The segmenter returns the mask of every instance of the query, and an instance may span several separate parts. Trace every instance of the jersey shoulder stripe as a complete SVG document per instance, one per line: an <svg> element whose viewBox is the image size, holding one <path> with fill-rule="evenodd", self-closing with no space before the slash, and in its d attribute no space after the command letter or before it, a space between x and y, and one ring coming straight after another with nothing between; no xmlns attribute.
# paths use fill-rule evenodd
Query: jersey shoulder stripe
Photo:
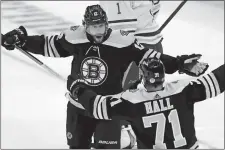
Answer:
<svg viewBox="0 0 225 150"><path fill-rule="evenodd" d="M218 82L214 74L212 73L210 73L196 80L199 82L203 85L204 85L205 89L206 99L214 97L221 93L220 87Z"/></svg>

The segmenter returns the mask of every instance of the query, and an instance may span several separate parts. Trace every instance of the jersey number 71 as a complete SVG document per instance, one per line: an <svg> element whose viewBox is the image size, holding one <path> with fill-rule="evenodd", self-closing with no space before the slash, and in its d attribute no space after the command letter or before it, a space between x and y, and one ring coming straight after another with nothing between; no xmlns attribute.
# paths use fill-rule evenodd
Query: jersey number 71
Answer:
<svg viewBox="0 0 225 150"><path fill-rule="evenodd" d="M151 123L157 123L156 131L155 144L153 147L155 149L167 149L166 145L164 142L164 135L165 131L166 119L165 115L162 113L154 115L142 117L143 123L145 128L147 128L152 127ZM168 119L171 124L174 138L174 147L176 148L187 145L186 144L186 140L183 136L181 132L180 124L178 116L177 111L178 110L175 109L171 110L168 116Z"/></svg>

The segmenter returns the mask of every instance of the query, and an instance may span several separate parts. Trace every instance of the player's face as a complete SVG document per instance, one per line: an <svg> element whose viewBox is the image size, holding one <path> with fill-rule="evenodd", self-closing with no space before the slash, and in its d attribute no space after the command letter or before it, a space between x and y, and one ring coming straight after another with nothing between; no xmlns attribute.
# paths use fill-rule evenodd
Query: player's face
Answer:
<svg viewBox="0 0 225 150"><path fill-rule="evenodd" d="M95 40L96 43L100 43L102 42L105 35L107 29L105 28L107 28L105 23L99 23L101 24L90 25L88 26L87 31L90 35L92 35L94 40Z"/></svg>

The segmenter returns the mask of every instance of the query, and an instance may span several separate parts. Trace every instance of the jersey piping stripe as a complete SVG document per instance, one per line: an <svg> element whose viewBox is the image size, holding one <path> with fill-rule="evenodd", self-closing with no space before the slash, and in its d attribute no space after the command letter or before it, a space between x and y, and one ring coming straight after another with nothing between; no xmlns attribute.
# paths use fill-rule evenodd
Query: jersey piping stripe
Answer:
<svg viewBox="0 0 225 150"><path fill-rule="evenodd" d="M102 110L104 119L110 120L109 119L107 109L107 105L106 101L108 100L104 99L102 103L102 107L103 111Z"/></svg>
<svg viewBox="0 0 225 150"><path fill-rule="evenodd" d="M51 36L49 40L47 39L50 37L46 36L45 39L45 43L44 50L45 54L44 55L48 57L60 57L60 56L56 48L54 42L54 38L55 40L56 36Z"/></svg>
<svg viewBox="0 0 225 150"><path fill-rule="evenodd" d="M212 91L210 85L208 81L205 77L204 75L203 77L205 80L208 86L210 94L210 97L209 98L213 97L212 96Z"/></svg>
<svg viewBox="0 0 225 150"><path fill-rule="evenodd" d="M101 96L99 99L97 106L97 112L99 119L103 119L102 106L101 104L104 99L105 98Z"/></svg>
<svg viewBox="0 0 225 150"><path fill-rule="evenodd" d="M206 82L203 78L201 78L196 80L200 81L200 82L204 85L206 94L206 99L210 98L210 93L209 88Z"/></svg>
<svg viewBox="0 0 225 150"><path fill-rule="evenodd" d="M45 44L46 46L47 56L50 57L50 54L48 48L48 36L46 36L46 40Z"/></svg>
<svg viewBox="0 0 225 150"><path fill-rule="evenodd" d="M52 36L49 37L51 38L47 41L48 43L48 50L50 54L50 57L55 57L53 52L51 48L50 42L52 38Z"/></svg>
<svg viewBox="0 0 225 150"><path fill-rule="evenodd" d="M209 78L208 73L205 77L208 82L210 88L212 93L210 94L212 94L211 97L215 97L216 96L216 92L213 84L211 79Z"/></svg>
<svg viewBox="0 0 225 150"><path fill-rule="evenodd" d="M197 140L194 145L189 148L192 149L197 149L199 145Z"/></svg>
<svg viewBox="0 0 225 150"><path fill-rule="evenodd" d="M122 19L124 20L119 20L107 21L110 23L117 23L130 22L136 22L138 20L136 19Z"/></svg>
<svg viewBox="0 0 225 150"><path fill-rule="evenodd" d="M140 29L139 29L134 33L136 34L140 34L140 36L146 35L147 33L147 35L154 32L159 32L160 33L159 29L160 27L160 26L156 24L154 25L146 28Z"/></svg>
<svg viewBox="0 0 225 150"><path fill-rule="evenodd" d="M135 24L125 24L127 25L121 24L116 24L114 25L113 25L108 26L114 30L123 30L128 32L128 30L130 34L130 31L135 31L136 29L135 25L136 26Z"/></svg>
<svg viewBox="0 0 225 150"><path fill-rule="evenodd" d="M162 36L161 34L158 35L150 37L146 37L136 36L134 37L141 43L149 44L154 45L161 41L163 37Z"/></svg>
<svg viewBox="0 0 225 150"><path fill-rule="evenodd" d="M52 50L55 56L56 57L60 57L60 56L56 48L54 43L54 39L56 39L56 36L55 36L51 39L50 43Z"/></svg>
<svg viewBox="0 0 225 150"><path fill-rule="evenodd" d="M94 101L93 112L93 116L98 119L99 119L98 115L97 114L97 110L98 102L101 97L102 96L97 95Z"/></svg>
<svg viewBox="0 0 225 150"><path fill-rule="evenodd" d="M111 107L112 107L120 103L121 102L123 101L120 99L117 100L110 103Z"/></svg>
<svg viewBox="0 0 225 150"><path fill-rule="evenodd" d="M208 74L210 75L209 76L213 79L212 80L215 86L216 92L217 95L221 93L220 89L219 84L214 74L212 72Z"/></svg>
<svg viewBox="0 0 225 150"><path fill-rule="evenodd" d="M215 96L219 94L218 93L214 82L211 76L208 74L208 76L212 82L215 92Z"/></svg>
<svg viewBox="0 0 225 150"><path fill-rule="evenodd" d="M45 36L45 38L44 51L44 56L48 56L47 47L47 43L46 45L47 41L46 43L47 40Z"/></svg>

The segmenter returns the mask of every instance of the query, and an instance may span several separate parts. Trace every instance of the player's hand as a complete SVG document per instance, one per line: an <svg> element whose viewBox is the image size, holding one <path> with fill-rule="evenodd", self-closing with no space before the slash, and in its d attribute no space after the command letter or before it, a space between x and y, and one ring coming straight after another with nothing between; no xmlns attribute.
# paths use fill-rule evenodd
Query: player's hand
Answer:
<svg viewBox="0 0 225 150"><path fill-rule="evenodd" d="M205 73L205 72L208 68L210 66L206 63L200 62L198 61L201 57L203 55L199 54L193 54L191 55L186 55L178 56L179 66L179 73L186 73L188 75L192 76L197 77Z"/></svg>
<svg viewBox="0 0 225 150"><path fill-rule="evenodd" d="M6 48L8 50L13 50L15 49L15 45L21 48L25 46L26 42L26 41L25 37L27 36L27 32L25 28L22 26L20 26L20 27L11 31L10 31L1 37L2 39L2 46Z"/></svg>
<svg viewBox="0 0 225 150"><path fill-rule="evenodd" d="M70 87L70 90L69 90L72 96L72 97L76 99L78 97L83 93L86 88L87 90L87 82L85 80L81 79L76 79L78 80L73 81Z"/></svg>

